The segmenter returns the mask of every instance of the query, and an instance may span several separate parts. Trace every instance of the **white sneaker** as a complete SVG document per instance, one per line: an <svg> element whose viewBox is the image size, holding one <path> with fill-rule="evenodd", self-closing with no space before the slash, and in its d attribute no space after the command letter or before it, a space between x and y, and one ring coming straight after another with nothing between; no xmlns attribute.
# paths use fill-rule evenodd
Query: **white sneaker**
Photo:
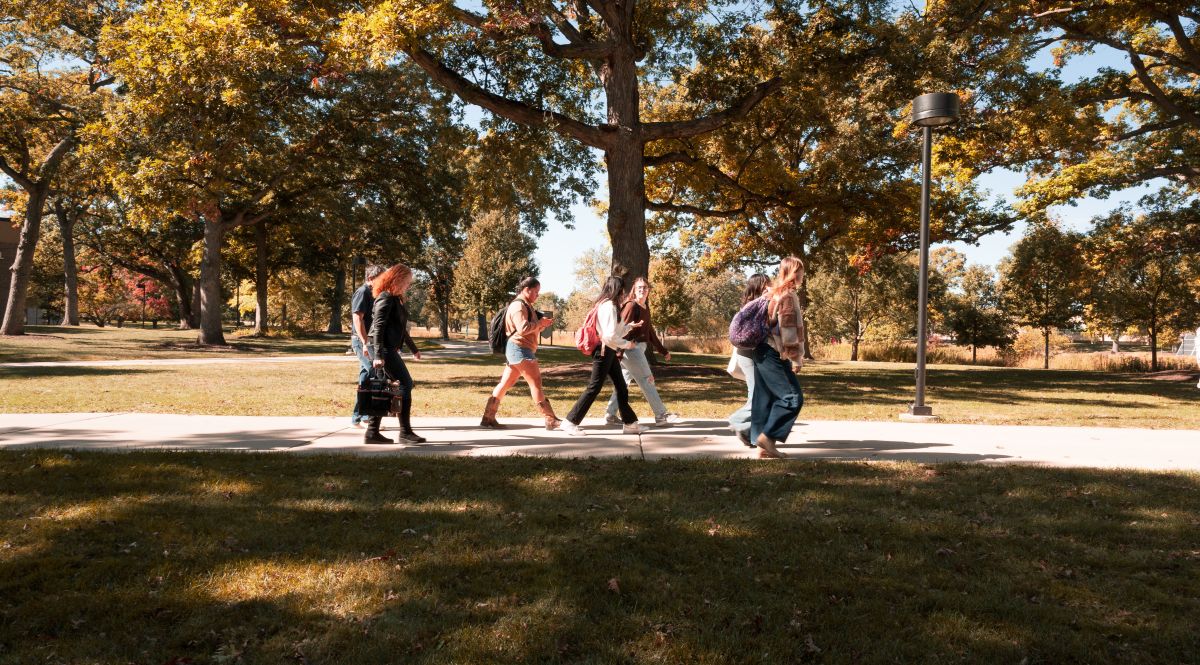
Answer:
<svg viewBox="0 0 1200 665"><path fill-rule="evenodd" d="M562 420L560 426L560 430L572 436L585 436L586 432L577 425L568 420Z"/></svg>
<svg viewBox="0 0 1200 665"><path fill-rule="evenodd" d="M623 425L623 421L617 416L610 415L606 415L605 424L609 426Z"/></svg>
<svg viewBox="0 0 1200 665"><path fill-rule="evenodd" d="M655 425L661 427L666 427L677 424L682 422L682 420L677 414L671 413L667 413L662 416L655 418Z"/></svg>
<svg viewBox="0 0 1200 665"><path fill-rule="evenodd" d="M644 427L640 423L634 422L636 423L626 424L623 427L623 434L637 434L639 435L646 432L648 428Z"/></svg>

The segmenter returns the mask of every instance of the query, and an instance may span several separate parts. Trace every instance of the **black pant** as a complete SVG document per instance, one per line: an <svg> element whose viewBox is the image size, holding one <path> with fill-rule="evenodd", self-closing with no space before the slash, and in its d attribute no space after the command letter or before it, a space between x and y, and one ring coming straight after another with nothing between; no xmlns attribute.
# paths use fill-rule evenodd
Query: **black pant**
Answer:
<svg viewBox="0 0 1200 665"><path fill-rule="evenodd" d="M578 426L582 421L598 396L604 383L605 377L611 378L617 398L618 408L624 424L636 423L639 419L630 406L628 399L628 389L621 370L616 351L601 344L593 354L593 362L591 376L584 392L567 415L567 420Z"/></svg>

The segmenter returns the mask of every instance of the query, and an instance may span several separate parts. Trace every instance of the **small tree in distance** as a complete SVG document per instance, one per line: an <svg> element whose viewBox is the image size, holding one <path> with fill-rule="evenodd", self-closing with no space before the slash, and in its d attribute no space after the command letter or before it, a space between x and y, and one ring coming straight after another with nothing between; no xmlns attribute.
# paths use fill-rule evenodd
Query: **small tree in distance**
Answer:
<svg viewBox="0 0 1200 665"><path fill-rule="evenodd" d="M1055 328L1066 328L1083 310L1079 292L1084 269L1080 251L1082 239L1079 234L1064 231L1052 220L1032 224L1025 236L1013 247L1012 256L1002 261L1000 265L1001 278L1000 291L1003 309L1019 323L1040 330L1043 336L1044 356L1043 368L1049 369L1050 337Z"/></svg>
<svg viewBox="0 0 1200 665"><path fill-rule="evenodd" d="M451 297L455 307L464 313L476 315L478 331L477 340L487 340L487 316L511 302L517 282L526 276L538 274L538 267L533 257L537 242L521 230L519 218L494 210L478 217L468 230L465 246L455 274L455 281Z"/></svg>
<svg viewBox="0 0 1200 665"><path fill-rule="evenodd" d="M692 301L687 286L688 278L686 265L677 251L669 251L662 257L651 261L649 280L652 286L650 301L653 321L659 329L661 338L665 339L668 330L686 325L692 314Z"/></svg>
<svg viewBox="0 0 1200 665"><path fill-rule="evenodd" d="M1000 301L996 283L991 269L983 266L971 266L966 269L961 281L962 294L954 294L950 305L947 323L959 344L970 344L972 351L972 364L977 363L977 351L980 346L1006 347L1012 344L1013 324L999 307Z"/></svg>

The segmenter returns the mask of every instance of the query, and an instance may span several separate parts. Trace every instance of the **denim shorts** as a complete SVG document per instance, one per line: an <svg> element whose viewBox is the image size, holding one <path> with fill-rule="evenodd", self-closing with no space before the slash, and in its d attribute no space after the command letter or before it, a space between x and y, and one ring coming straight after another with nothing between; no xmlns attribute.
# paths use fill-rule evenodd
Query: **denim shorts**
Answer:
<svg viewBox="0 0 1200 665"><path fill-rule="evenodd" d="M514 339L509 339L506 345L505 355L507 364L512 365L518 364L524 361L537 360L536 356L533 350L519 346Z"/></svg>

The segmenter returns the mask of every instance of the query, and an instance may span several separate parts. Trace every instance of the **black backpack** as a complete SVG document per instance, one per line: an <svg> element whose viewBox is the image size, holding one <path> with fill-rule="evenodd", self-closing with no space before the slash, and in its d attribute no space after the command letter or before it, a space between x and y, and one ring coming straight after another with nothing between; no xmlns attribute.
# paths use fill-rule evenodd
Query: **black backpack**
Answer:
<svg viewBox="0 0 1200 665"><path fill-rule="evenodd" d="M506 346L509 336L506 330L506 314L509 306L507 305L497 312L490 321L489 328L488 338L492 353L503 355L506 351ZM528 303L523 304L532 310ZM532 314L536 317L536 311Z"/></svg>

